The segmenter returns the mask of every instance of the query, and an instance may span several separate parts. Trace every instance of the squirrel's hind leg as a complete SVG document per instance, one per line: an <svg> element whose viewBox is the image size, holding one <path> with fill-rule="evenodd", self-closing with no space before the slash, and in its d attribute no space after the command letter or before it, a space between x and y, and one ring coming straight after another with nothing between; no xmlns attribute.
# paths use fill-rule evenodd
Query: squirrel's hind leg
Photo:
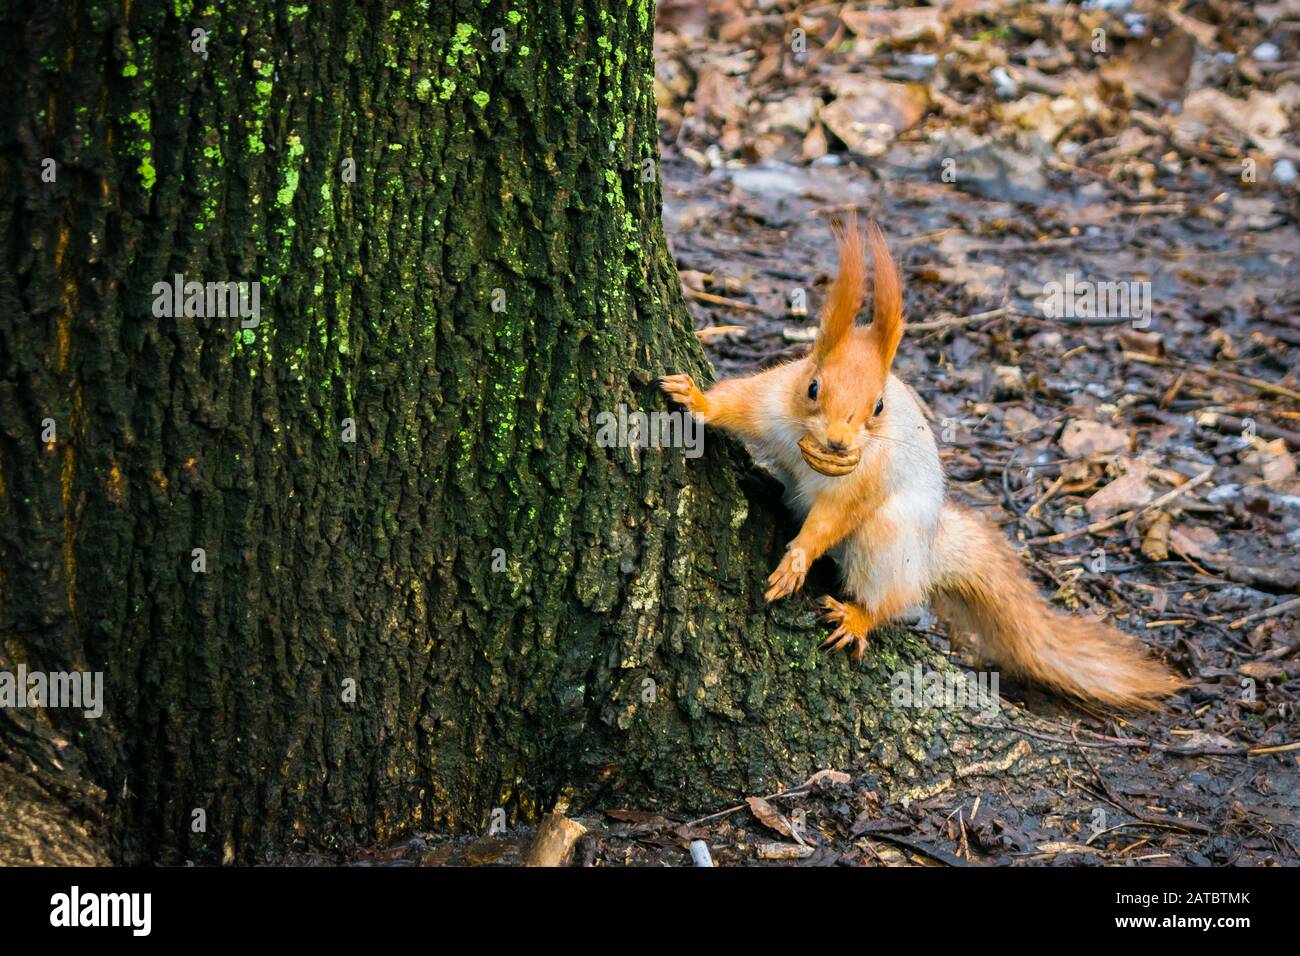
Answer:
<svg viewBox="0 0 1300 956"><path fill-rule="evenodd" d="M824 611L822 617L825 621L837 624L837 628L821 645L822 649L830 651L852 648L852 655L855 660L862 660L868 645L868 635L873 627L872 618L867 609L858 604L841 602L827 595L821 601Z"/></svg>
<svg viewBox="0 0 1300 956"><path fill-rule="evenodd" d="M897 617L910 607L918 603L921 595L919 590L911 586L895 588L870 605L860 599L850 602L841 602L829 597L823 598L821 603L824 609L823 620L839 624L837 628L821 646L828 650L838 650L852 647L854 660L859 660L864 656L868 643L867 637L871 631Z"/></svg>

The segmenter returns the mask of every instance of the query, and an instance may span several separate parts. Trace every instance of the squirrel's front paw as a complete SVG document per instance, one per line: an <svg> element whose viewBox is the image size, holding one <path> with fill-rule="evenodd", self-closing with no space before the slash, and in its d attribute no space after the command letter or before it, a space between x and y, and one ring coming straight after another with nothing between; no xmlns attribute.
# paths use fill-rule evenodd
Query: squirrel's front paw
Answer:
<svg viewBox="0 0 1300 956"><path fill-rule="evenodd" d="M660 389L675 402L683 406L688 410L704 416L707 406L707 401L704 395L695 384L691 376L687 374L667 375L659 381Z"/></svg>
<svg viewBox="0 0 1300 956"><path fill-rule="evenodd" d="M803 586L807 573L807 561L805 553L802 548L791 547L776 569L768 578L769 588L765 595L765 599L770 602L786 597L799 591Z"/></svg>
<svg viewBox="0 0 1300 956"><path fill-rule="evenodd" d="M820 645L823 649L832 651L851 648L854 660L862 660L868 645L867 636L871 629L870 619L866 612L856 604L840 602L828 596L822 599L823 620L838 624L837 629Z"/></svg>

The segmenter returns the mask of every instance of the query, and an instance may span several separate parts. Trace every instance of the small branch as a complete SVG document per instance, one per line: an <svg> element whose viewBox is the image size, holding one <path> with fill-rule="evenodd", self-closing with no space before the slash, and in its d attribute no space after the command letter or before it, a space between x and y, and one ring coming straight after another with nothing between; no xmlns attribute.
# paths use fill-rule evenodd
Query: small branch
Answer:
<svg viewBox="0 0 1300 956"><path fill-rule="evenodd" d="M988 311L968 316L955 316L923 322L907 324L904 330L912 333L942 330L973 324L1003 316L1009 312L1009 307L1004 306Z"/></svg>
<svg viewBox="0 0 1300 956"><path fill-rule="evenodd" d="M1267 609L1249 614L1231 622L1228 626L1230 630L1238 630L1246 624L1256 620L1274 617L1282 614L1291 609L1300 608L1300 596Z"/></svg>
<svg viewBox="0 0 1300 956"><path fill-rule="evenodd" d="M747 332L747 328L743 326L733 325L727 325L723 326L709 326L695 331L695 335L700 342L707 342L722 336L732 334L739 334L743 335Z"/></svg>
<svg viewBox="0 0 1300 956"><path fill-rule="evenodd" d="M821 779L836 779L840 782L848 782L848 775L832 770L822 770L814 774L798 786L764 796L760 799L767 801L804 795L815 786ZM727 816L738 811L749 809L749 804L745 803L727 808L721 811L690 821L683 826L687 828L693 828L703 823Z"/></svg>
<svg viewBox="0 0 1300 956"><path fill-rule="evenodd" d="M690 297L703 302L735 309L740 311L760 313L765 311L759 306L683 286L683 291Z"/></svg>
<svg viewBox="0 0 1300 956"><path fill-rule="evenodd" d="M1144 823L1208 835L1214 832L1213 828L1197 821L1151 814L1137 808L1114 792L1086 751L1079 744L1077 737L1074 742L1104 792L1104 797L1115 806Z"/></svg>
<svg viewBox="0 0 1300 956"><path fill-rule="evenodd" d="M894 834L883 832L865 832L859 835L859 839L877 840L899 846L925 856L952 867L967 867L980 865L965 860L943 849L931 846Z"/></svg>
<svg viewBox="0 0 1300 956"><path fill-rule="evenodd" d="M1259 390L1289 398L1300 403L1300 393L1287 387L1260 379L1240 375L1198 363L1186 363L1131 351L1122 351L1122 357L1140 363L1180 369L1192 370L1208 376L1251 386Z"/></svg>
<svg viewBox="0 0 1300 956"><path fill-rule="evenodd" d="M1125 523L1147 512L1163 507L1181 495L1205 481L1211 476L1213 468L1211 467L1139 509L1132 510L1069 532L1064 532L1027 540L1027 544L1036 545L1062 542L1086 534L1093 534Z"/></svg>
<svg viewBox="0 0 1300 956"><path fill-rule="evenodd" d="M1286 744L1269 746L1255 747L1248 750L1247 753L1252 756L1264 754L1269 754L1289 752L1300 750L1300 741L1295 741Z"/></svg>

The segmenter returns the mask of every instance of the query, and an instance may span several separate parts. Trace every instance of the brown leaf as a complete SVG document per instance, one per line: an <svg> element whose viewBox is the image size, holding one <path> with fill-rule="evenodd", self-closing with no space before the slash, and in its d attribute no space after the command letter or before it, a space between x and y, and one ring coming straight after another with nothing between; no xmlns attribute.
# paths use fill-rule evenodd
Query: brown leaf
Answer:
<svg viewBox="0 0 1300 956"><path fill-rule="evenodd" d="M921 279L942 285L962 288L965 294L978 300L1002 298L1005 288L1005 269L993 263L975 262L961 262L951 266L919 265L914 272Z"/></svg>
<svg viewBox="0 0 1300 956"><path fill-rule="evenodd" d="M606 816L612 819L637 825L658 827L674 825L672 821L668 820L658 813L653 811L608 809L604 811Z"/></svg>
<svg viewBox="0 0 1300 956"><path fill-rule="evenodd" d="M1182 100L1187 85L1197 46L1195 39L1188 33L1175 29L1164 36L1143 39L1130 44L1131 54L1111 68L1103 68L1103 74L1110 81L1125 85L1134 94L1155 105L1163 107L1170 101Z"/></svg>
<svg viewBox="0 0 1300 956"><path fill-rule="evenodd" d="M1183 114L1179 116L1176 127L1177 139L1193 143L1215 128L1233 130L1250 138L1269 157L1281 155L1287 148L1283 133L1290 127L1286 112L1277 96L1258 89L1252 91L1246 100L1236 99L1216 89L1206 87L1196 91L1187 97Z"/></svg>
<svg viewBox="0 0 1300 956"><path fill-rule="evenodd" d="M1170 546L1175 552L1192 559L1209 557L1219 549L1219 538L1213 530L1205 526L1189 526L1187 527L1174 527L1170 533Z"/></svg>
<svg viewBox="0 0 1300 956"><path fill-rule="evenodd" d="M801 147L801 159L806 162L811 162L825 155L829 149L824 129L820 122L815 122L803 140Z"/></svg>
<svg viewBox="0 0 1300 956"><path fill-rule="evenodd" d="M1267 661L1257 661L1244 663L1238 667L1239 673L1259 681L1264 681L1280 677L1287 672L1287 668L1277 662Z"/></svg>
<svg viewBox="0 0 1300 956"><path fill-rule="evenodd" d="M1119 340L1125 350L1158 356L1164 353L1163 340L1159 334L1128 329L1122 329L1119 333Z"/></svg>
<svg viewBox="0 0 1300 956"><path fill-rule="evenodd" d="M919 84L896 83L855 75L846 77L833 84L837 99L820 109L821 120L853 153L870 158L882 155L896 135L916 124L925 114L929 105L929 96L925 87Z"/></svg>
<svg viewBox="0 0 1300 956"><path fill-rule="evenodd" d="M1155 490L1146 482L1151 467L1137 460L1127 460L1125 473L1093 494L1084 505L1088 513L1094 520L1101 520L1147 503L1156 497Z"/></svg>
<svg viewBox="0 0 1300 956"><path fill-rule="evenodd" d="M1258 464L1265 483L1271 486L1278 486L1295 477L1297 472L1295 460L1287 451L1285 440L1280 438L1269 442L1258 441L1254 452L1247 456L1247 460Z"/></svg>
<svg viewBox="0 0 1300 956"><path fill-rule="evenodd" d="M1003 419L1004 426L1011 435L1019 435L1032 430L1042 425L1042 420L1031 411L1019 405L1011 405L1005 409Z"/></svg>
<svg viewBox="0 0 1300 956"><path fill-rule="evenodd" d="M792 839L799 840L788 820L768 801L760 797L748 797L747 802L755 817L762 823L770 829Z"/></svg>
<svg viewBox="0 0 1300 956"><path fill-rule="evenodd" d="M1078 458L1096 454L1111 454L1128 450L1130 446L1130 435L1126 431L1095 421L1076 419L1068 423L1063 432L1059 443L1061 448L1069 457Z"/></svg>
<svg viewBox="0 0 1300 956"><path fill-rule="evenodd" d="M692 104L695 115L718 121L727 122L739 120L743 114L743 106L744 94L739 83L735 78L728 76L714 66L704 66L700 71L696 89Z"/></svg>
<svg viewBox="0 0 1300 956"><path fill-rule="evenodd" d="M870 39L885 37L897 45L924 39L942 41L946 34L946 27L938 7L916 7L893 10L867 10L845 9L840 12L840 17L849 30L858 36Z"/></svg>
<svg viewBox="0 0 1300 956"><path fill-rule="evenodd" d="M1215 47L1218 28L1211 24L1194 18L1171 8L1166 8L1164 12L1177 27L1194 37L1201 46L1208 49Z"/></svg>

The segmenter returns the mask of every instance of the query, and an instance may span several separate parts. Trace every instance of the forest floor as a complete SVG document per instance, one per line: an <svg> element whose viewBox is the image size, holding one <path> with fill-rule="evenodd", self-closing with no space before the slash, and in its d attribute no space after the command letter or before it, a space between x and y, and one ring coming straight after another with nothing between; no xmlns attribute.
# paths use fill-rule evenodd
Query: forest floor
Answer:
<svg viewBox="0 0 1300 956"><path fill-rule="evenodd" d="M717 864L1001 864L1296 865L1300 859L1300 490L1294 453L1300 446L1300 291L1296 121L1300 106L1300 3L1059 4L990 0L958 0L933 8L870 12L865 5L797 4L773 0L663 0L657 49L666 228L701 338L720 376L745 372L805 350L836 261L828 223L852 208L881 222L904 271L909 332L894 369L927 403L954 496L976 507L1020 546L1044 593L1065 609L1108 617L1184 674L1189 684L1164 713L1127 719L1004 685L1001 696L1050 723L1078 757L1062 779L1011 791L992 776L917 802L889 803L845 773L699 821L634 806L587 818L577 857L587 865L690 865L689 842L705 840ZM469 841L419 835L395 847L358 853L349 862L374 865L519 863L533 831L517 830ZM946 637L923 619L916 629L948 653ZM803 29L807 53L791 52L792 29Z"/></svg>

